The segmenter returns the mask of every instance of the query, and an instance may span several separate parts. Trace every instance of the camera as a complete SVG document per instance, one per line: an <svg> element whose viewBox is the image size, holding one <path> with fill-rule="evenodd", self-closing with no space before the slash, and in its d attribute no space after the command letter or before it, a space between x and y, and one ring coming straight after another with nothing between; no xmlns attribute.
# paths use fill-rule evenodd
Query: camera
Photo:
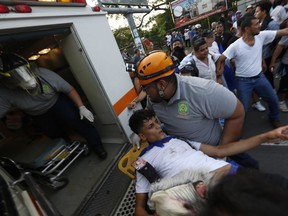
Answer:
<svg viewBox="0 0 288 216"><path fill-rule="evenodd" d="M136 70L135 64L131 63L126 63L126 71L129 72L135 72Z"/></svg>

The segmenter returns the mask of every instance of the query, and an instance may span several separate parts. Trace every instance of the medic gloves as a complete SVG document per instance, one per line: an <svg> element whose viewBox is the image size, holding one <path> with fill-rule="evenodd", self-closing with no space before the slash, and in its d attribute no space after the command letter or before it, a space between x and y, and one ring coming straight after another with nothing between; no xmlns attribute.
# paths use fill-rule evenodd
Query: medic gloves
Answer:
<svg viewBox="0 0 288 216"><path fill-rule="evenodd" d="M94 121L94 117L92 113L84 106L80 106L79 109L80 119L82 120L84 116L88 121L92 122Z"/></svg>

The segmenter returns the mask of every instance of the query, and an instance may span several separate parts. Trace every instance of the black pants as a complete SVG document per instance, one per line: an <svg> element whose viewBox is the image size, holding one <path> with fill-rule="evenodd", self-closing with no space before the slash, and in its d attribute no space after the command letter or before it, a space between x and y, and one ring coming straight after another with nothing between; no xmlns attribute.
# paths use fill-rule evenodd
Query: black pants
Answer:
<svg viewBox="0 0 288 216"><path fill-rule="evenodd" d="M95 150L102 147L102 142L99 134L95 127L85 119L83 120L80 119L79 111L70 98L63 94L59 94L59 97L57 101L54 106L49 109L48 112L38 116L32 116L35 123L45 134L51 138L66 138L65 128L70 127L73 129L86 139L89 146Z"/></svg>

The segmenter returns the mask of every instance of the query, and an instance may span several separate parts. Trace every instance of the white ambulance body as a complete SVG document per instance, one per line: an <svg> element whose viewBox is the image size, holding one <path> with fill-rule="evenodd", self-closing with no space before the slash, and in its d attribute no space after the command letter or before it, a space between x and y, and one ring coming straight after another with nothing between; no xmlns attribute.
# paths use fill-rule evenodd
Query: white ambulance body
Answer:
<svg viewBox="0 0 288 216"><path fill-rule="evenodd" d="M96 115L99 120L101 133L103 139L112 139L118 142L127 142L128 138L131 133L127 123L129 116L129 112L126 107L128 102L135 97L135 92L131 80L126 72L124 63L120 52L106 18L105 13L101 12L93 12L90 7L50 7L32 6L32 13L16 13L0 14L0 36L8 41L15 36L16 40L19 39L25 43L22 37L31 37L32 40L39 37L49 36L54 37L55 41L59 46L69 64L70 70L84 92ZM4 45L7 42L2 39L1 41ZM55 38L59 35L59 39Z"/></svg>
<svg viewBox="0 0 288 216"><path fill-rule="evenodd" d="M137 96L130 78L126 71L124 62L119 49L109 25L106 17L106 13L100 11L95 12L88 6L84 3L61 3L59 2L51 3L28 1L32 10L32 13L18 13L12 12L0 14L0 50L16 52L28 59L30 55L36 54L42 49L49 47L51 50L47 55L40 55L39 59L35 61L38 65L52 70L59 74L76 88L79 92L87 107L95 113L95 124L101 136L104 146L108 143L117 146L127 146L132 133L128 125L128 120L133 111L127 109L127 105ZM105 164L101 169L99 178L95 180L99 182L105 175L120 154L122 149L112 153L108 151L111 162ZM11 133L7 132L3 124L0 124L1 136L5 138L0 141L0 145L9 145L9 137ZM8 4L9 8L14 8L13 2L2 0L0 4Z"/></svg>

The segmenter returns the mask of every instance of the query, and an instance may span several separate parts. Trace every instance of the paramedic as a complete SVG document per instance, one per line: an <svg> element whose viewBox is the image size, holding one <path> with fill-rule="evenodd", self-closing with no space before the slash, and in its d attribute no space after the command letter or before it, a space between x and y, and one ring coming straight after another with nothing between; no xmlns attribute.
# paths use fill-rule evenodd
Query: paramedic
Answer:
<svg viewBox="0 0 288 216"><path fill-rule="evenodd" d="M78 93L73 87L57 74L45 68L31 67L29 63L22 57L14 53L0 52L0 118L2 118L10 111L15 108L20 109L31 117L36 125L47 135L51 138L65 137L64 129L64 125L71 127L87 140L89 147L92 148L101 159L106 159L107 153L104 149L99 134L94 126L82 119L84 118L91 122L94 122L94 116L84 105Z"/></svg>
<svg viewBox="0 0 288 216"><path fill-rule="evenodd" d="M172 58L162 51L155 51L147 56L139 62L137 70L139 80L143 90L147 93L148 97L147 102L147 108L154 110L162 124L163 123L168 134L172 134L178 136L191 140L216 146L238 140L241 134L244 120L244 110L241 103L231 91L212 80L208 80L195 77L181 76L174 73L176 65ZM251 158L246 154L239 154L231 158L241 165L248 167L258 168L258 162ZM219 123L219 118L225 119L225 123L223 129Z"/></svg>

